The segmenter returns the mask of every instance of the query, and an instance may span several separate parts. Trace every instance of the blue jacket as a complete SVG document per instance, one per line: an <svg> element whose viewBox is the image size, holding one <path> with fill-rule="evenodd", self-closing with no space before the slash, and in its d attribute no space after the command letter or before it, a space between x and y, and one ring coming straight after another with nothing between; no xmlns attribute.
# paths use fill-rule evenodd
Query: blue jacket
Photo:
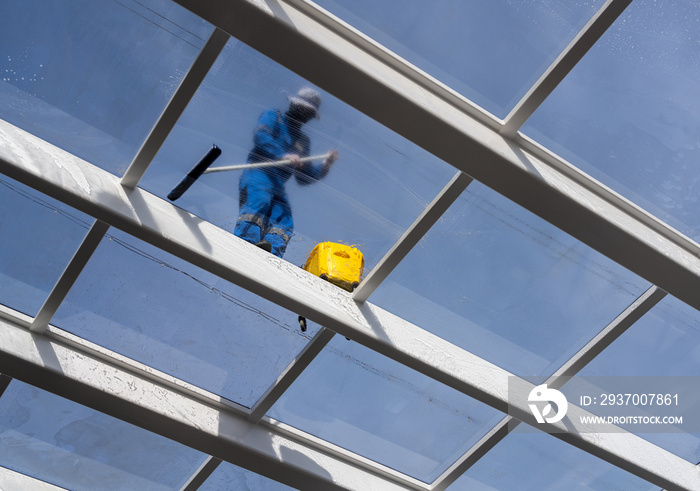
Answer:
<svg viewBox="0 0 700 491"><path fill-rule="evenodd" d="M262 113L254 132L254 146L248 157L248 163L256 162L280 160L285 154L292 153L305 157L309 155L310 147L310 138L300 130L289 125L285 115L277 110L269 110ZM308 184L322 177L322 165L306 162L301 169L295 171L291 165L265 168L258 170L266 173L274 184L282 187L294 172L298 183L303 185ZM252 172L257 169L251 169L246 172Z"/></svg>

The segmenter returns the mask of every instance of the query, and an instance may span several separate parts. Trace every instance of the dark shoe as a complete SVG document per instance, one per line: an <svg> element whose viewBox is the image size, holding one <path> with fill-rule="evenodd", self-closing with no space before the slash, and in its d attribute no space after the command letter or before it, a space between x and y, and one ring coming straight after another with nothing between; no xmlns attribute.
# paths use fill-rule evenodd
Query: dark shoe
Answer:
<svg viewBox="0 0 700 491"><path fill-rule="evenodd" d="M271 252L272 248L270 241L264 240L264 239L254 244L258 247L269 253Z"/></svg>

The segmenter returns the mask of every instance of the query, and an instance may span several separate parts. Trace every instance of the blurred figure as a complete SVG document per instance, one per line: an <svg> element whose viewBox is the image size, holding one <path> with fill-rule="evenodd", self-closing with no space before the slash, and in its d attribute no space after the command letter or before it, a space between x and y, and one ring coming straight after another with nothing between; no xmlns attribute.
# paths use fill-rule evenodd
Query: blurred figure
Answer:
<svg viewBox="0 0 700 491"><path fill-rule="evenodd" d="M301 131L302 126L314 118L318 118L318 113L321 102L320 93L310 88L302 88L295 96L289 97L289 107L285 113L274 109L266 111L262 114L254 131L254 146L247 159L248 163L282 160L291 160L291 164L273 167L245 169L239 181L239 216L234 230L234 234L279 257L283 256L293 231L293 219L285 188L285 184L293 174L300 185L307 185L325 177L338 156L337 150L331 151L322 163L301 162L301 158L308 156L310 149L310 138Z"/></svg>

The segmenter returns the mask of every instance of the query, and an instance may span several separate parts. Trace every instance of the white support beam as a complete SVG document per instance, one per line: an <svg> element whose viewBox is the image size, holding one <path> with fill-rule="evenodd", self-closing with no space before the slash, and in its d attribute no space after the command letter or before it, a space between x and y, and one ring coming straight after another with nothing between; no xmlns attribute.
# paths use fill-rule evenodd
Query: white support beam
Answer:
<svg viewBox="0 0 700 491"><path fill-rule="evenodd" d="M121 183L127 190L136 187L141 178L182 114L224 47L230 36L222 30L215 28L209 39L181 82L179 86L123 176Z"/></svg>
<svg viewBox="0 0 700 491"><path fill-rule="evenodd" d="M342 23L298 10L282 0L175 0L181 5L269 57L285 66L477 180L520 205L695 308L700 307L700 246L557 157L542 151L536 157L523 150L523 140L512 141L498 133L500 126L454 100L444 88L406 66L398 69L396 57L379 50L368 48L366 40Z"/></svg>
<svg viewBox="0 0 700 491"><path fill-rule="evenodd" d="M568 379L576 374L645 314L661 301L667 295L664 291L656 287L652 286L574 355L545 382L549 387L557 389L562 387ZM436 480L431 484L431 491L443 491L456 480L499 442L509 434L519 423L510 416L506 416Z"/></svg>
<svg viewBox="0 0 700 491"><path fill-rule="evenodd" d="M381 472L373 473L365 466L361 466L300 438L296 439L268 424L253 424L242 416L148 378L143 377L127 368L112 364L41 334L36 334L7 320L0 319L0 370L7 375L155 433L298 489L378 491L392 490L421 489L415 486L403 484L400 478L389 478Z"/></svg>
<svg viewBox="0 0 700 491"><path fill-rule="evenodd" d="M252 408L248 419L253 422L259 422L267 412L301 374L311 363L333 337L335 333L328 329L321 327L314 337L308 342L304 348L290 363L287 367L277 379L259 399Z"/></svg>
<svg viewBox="0 0 700 491"><path fill-rule="evenodd" d="M215 226L139 188L126 193L116 176L89 164L7 123L0 125L0 171L21 182L197 266L351 339L433 379L531 425L537 425L527 403L527 396L533 385L482 359L368 302L361 304L354 301L351 294L285 261L275 257ZM572 432L564 432L557 437L657 485L673 488L700 489L700 470L688 462L632 434ZM19 378L28 376L32 364L43 365L42 354L58 348L52 345L39 349L40 335L22 340L22 349L14 351L12 342L0 347L7 355L0 355L0 371ZM61 381L60 371L56 376L32 379L37 383L46 380L53 386ZM509 379L515 380L518 398L509 398ZM31 355L40 357L18 370L24 357ZM118 377L106 377L110 384L102 389L110 392ZM60 363L67 385L74 384ZM82 400L80 391L73 391L71 399ZM131 410L138 412L139 401L132 401ZM582 413L580 409L570 408L572 417ZM165 423L158 419L152 428ZM207 451L209 455L223 456Z"/></svg>
<svg viewBox="0 0 700 491"><path fill-rule="evenodd" d="M215 457L209 456L200 467L180 490L181 491L197 491L200 487L211 475L218 467L221 464L222 460Z"/></svg>
<svg viewBox="0 0 700 491"><path fill-rule="evenodd" d="M375 267L362 281L353 293L354 301L365 302L375 290L388 276L445 212L449 207L461 194L473 180L462 172L458 172L406 231Z"/></svg>
<svg viewBox="0 0 700 491"><path fill-rule="evenodd" d="M515 135L525 122L554 90L558 85L630 4L632 0L608 0L571 42L521 100L516 105L504 120L504 125L500 132L507 137L511 137Z"/></svg>
<svg viewBox="0 0 700 491"><path fill-rule="evenodd" d="M46 328L82 271L97 248L109 228L106 223L96 220L93 224L69 263L50 293L32 322L30 329L35 332L43 332Z"/></svg>
<svg viewBox="0 0 700 491"><path fill-rule="evenodd" d="M19 490L24 491L69 491L64 488L42 481L30 476L0 466L0 490L7 491Z"/></svg>

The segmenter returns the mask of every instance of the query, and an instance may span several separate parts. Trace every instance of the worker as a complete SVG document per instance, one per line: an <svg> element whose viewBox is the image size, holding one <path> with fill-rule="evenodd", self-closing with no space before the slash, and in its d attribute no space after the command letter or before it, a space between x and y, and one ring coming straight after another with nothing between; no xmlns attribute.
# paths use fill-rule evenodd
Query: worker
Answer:
<svg viewBox="0 0 700 491"><path fill-rule="evenodd" d="M239 181L239 216L234 229L235 235L281 258L285 252L294 228L291 210L284 185L294 173L297 184L307 185L325 177L338 156L337 150L330 151L322 162L301 162L302 158L308 156L310 149L310 138L301 131L302 126L318 115L321 99L318 92L310 88L303 88L294 96L288 97L289 106L285 114L278 110L268 110L262 114L254 131L254 146L247 159L247 163L282 160L290 160L291 164L273 167L245 169Z"/></svg>

